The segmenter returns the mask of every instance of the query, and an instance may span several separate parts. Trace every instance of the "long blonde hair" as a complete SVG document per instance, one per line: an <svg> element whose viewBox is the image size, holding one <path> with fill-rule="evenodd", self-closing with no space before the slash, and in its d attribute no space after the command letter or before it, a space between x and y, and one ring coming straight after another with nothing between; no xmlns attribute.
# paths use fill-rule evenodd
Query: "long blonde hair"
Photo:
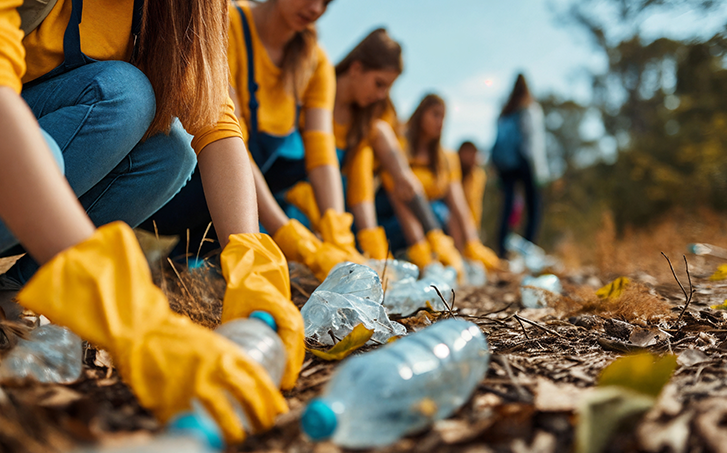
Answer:
<svg viewBox="0 0 727 453"><path fill-rule="evenodd" d="M196 130L216 124L219 120L228 95L229 73L226 53L228 37L228 0L145 0L138 54L135 63L151 82L156 98L156 114L146 134L145 139L160 132L169 132L173 117L178 117L188 130Z"/></svg>
<svg viewBox="0 0 727 453"><path fill-rule="evenodd" d="M400 45L390 37L384 28L378 28L365 37L347 56L336 65L335 71L337 77L346 73L354 62L358 61L362 66L364 70L394 70L400 75L403 71L402 49ZM388 108L394 108L389 97L366 107L361 107L352 104L352 123L347 136L347 150L353 151L363 139L369 135L374 120Z"/></svg>
<svg viewBox="0 0 727 453"><path fill-rule="evenodd" d="M407 123L406 137L408 142L408 153L410 158L422 144L422 125L423 117L426 111L434 107L439 106L445 107L445 102L439 95L429 93L424 97L412 115ZM426 148L429 159L429 167L435 176L439 176L440 173L447 168L448 164L441 146L441 135L433 139L428 143L424 144Z"/></svg>

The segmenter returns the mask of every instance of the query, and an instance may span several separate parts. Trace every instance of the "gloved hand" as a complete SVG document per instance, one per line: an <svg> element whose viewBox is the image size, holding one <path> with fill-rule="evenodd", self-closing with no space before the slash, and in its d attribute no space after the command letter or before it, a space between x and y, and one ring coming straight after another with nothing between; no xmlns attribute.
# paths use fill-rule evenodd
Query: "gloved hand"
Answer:
<svg viewBox="0 0 727 453"><path fill-rule="evenodd" d="M370 259L383 260L387 259L388 254L388 242L383 227L377 227L368 229L360 230L357 234L357 238L360 246L363 251Z"/></svg>
<svg viewBox="0 0 727 453"><path fill-rule="evenodd" d="M290 389L294 387L304 359L305 352L304 339L304 322L299 310L291 301L290 284L287 262L279 248L267 234L231 234L228 244L220 255L222 271L227 283L226 293L223 301L222 322L248 316L254 311L259 310L266 311L274 317L278 328L278 335L285 346L287 357L286 367L281 384L282 389Z"/></svg>
<svg viewBox="0 0 727 453"><path fill-rule="evenodd" d="M319 229L324 242L332 244L346 252L350 255L347 260L361 264L365 263L365 258L357 251L355 243L355 238L351 230L351 226L353 222L353 216L349 213L339 213L332 209L328 209L323 216L319 224Z"/></svg>
<svg viewBox="0 0 727 453"><path fill-rule="evenodd" d="M465 277L464 264L461 255L455 246L452 238L444 234L442 230L432 230L425 234L430 245L435 258L441 262L446 266L448 265L454 267L457 272L460 281Z"/></svg>
<svg viewBox="0 0 727 453"><path fill-rule="evenodd" d="M421 240L421 241L409 247L407 251L409 258L411 262L419 267L421 271L429 264L433 261L431 248L429 244L426 240Z"/></svg>
<svg viewBox="0 0 727 453"><path fill-rule="evenodd" d="M301 181L293 186L286 194L285 197L287 201L297 207L309 220L314 230L318 230L321 217L320 211L318 207L312 187L307 181Z"/></svg>
<svg viewBox="0 0 727 453"><path fill-rule="evenodd" d="M285 225L276 231L273 237L289 261L298 261L309 267L317 278L322 281L326 278L329 272L336 264L346 261L351 261L363 264L365 260L357 251L355 256L333 244L321 242L314 234L293 218Z"/></svg>
<svg viewBox="0 0 727 453"><path fill-rule="evenodd" d="M27 308L48 317L53 322L69 328L84 339L110 352L121 376L136 394L142 406L151 410L164 422L179 413L190 410L193 399L201 402L217 422L228 442L240 442L245 434L228 398L239 400L255 431L272 427L276 415L287 412L286 402L262 367L250 359L232 342L172 312L161 290L153 284L146 260L131 229L120 221L100 228L90 239L60 253L39 270L17 297L18 301Z"/></svg>
<svg viewBox="0 0 727 453"><path fill-rule="evenodd" d="M487 270L500 270L501 266L500 261L495 252L489 248L483 245L480 241L475 239L467 242L463 255L467 258L472 260L481 262L485 266Z"/></svg>

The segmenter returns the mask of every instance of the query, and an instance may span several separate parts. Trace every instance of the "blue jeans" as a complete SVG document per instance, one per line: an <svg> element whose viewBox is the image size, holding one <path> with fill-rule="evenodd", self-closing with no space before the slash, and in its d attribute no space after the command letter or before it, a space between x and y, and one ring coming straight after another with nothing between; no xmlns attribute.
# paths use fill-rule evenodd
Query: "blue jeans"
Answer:
<svg viewBox="0 0 727 453"><path fill-rule="evenodd" d="M503 201L498 240L498 250L502 258L506 257L505 242L510 231L509 226L509 219L512 213L514 206L516 185L519 181L523 186L527 210L527 224L524 235L525 239L532 242L536 240L541 214L541 204L539 191L536 186L532 170L529 164L525 163L519 168L499 174L503 195Z"/></svg>
<svg viewBox="0 0 727 453"><path fill-rule="evenodd" d="M131 64L118 61L107 61L89 64L26 89L21 94L35 115L41 127L51 136L61 153L67 179L93 223L97 226L120 220L135 227L166 203L181 189L192 173L196 160L190 137L176 119L169 134L159 134L141 142L155 114L155 97L151 85L145 75ZM26 254L7 274L24 284L34 273L39 266Z"/></svg>
<svg viewBox="0 0 727 453"><path fill-rule="evenodd" d="M407 243L403 230L395 213L386 190L382 186L377 193L375 199L375 206L379 225L384 228L390 249L395 253L405 249L411 244ZM431 200L430 204L433 213L437 220L442 226L446 232L447 227L450 216L449 208L443 200Z"/></svg>

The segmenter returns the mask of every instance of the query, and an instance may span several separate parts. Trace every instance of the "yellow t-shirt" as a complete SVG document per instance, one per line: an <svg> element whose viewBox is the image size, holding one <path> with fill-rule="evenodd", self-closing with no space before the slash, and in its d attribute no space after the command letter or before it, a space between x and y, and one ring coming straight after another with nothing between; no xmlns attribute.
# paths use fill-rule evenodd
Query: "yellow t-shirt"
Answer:
<svg viewBox="0 0 727 453"><path fill-rule="evenodd" d="M0 0L0 86L7 86L13 89L15 92L20 93L22 86L21 78L25 70L24 50L21 42L23 38L23 33L20 29L20 17L17 12L16 8L22 5L22 0Z"/></svg>
<svg viewBox="0 0 727 453"><path fill-rule="evenodd" d="M96 0L84 2L83 12L80 27L81 49L88 57L102 61L114 60L129 61L133 48L131 30L134 0ZM27 71L22 79L23 83L31 81L51 71L64 61L63 38L72 11L72 0L59 0L38 28L23 39L26 56ZM238 122L234 115L234 106L230 99L221 109L221 118L217 124L197 130L187 130L194 136L192 146L197 154L210 143L228 137L242 137Z"/></svg>
<svg viewBox="0 0 727 453"><path fill-rule="evenodd" d="M426 196L430 200L438 200L445 197L451 183L461 181L461 173L460 164L458 156L454 151L447 150L440 151L444 154L446 167L435 176L434 172L430 168L427 162L419 162L413 159L409 160L411 168L414 174L420 181Z"/></svg>
<svg viewBox="0 0 727 453"><path fill-rule="evenodd" d="M470 174L463 178L462 181L463 188L467 203L472 213L475 224L478 228L481 223L484 193L487 179L486 172L482 167L476 166L471 170Z"/></svg>
<svg viewBox="0 0 727 453"><path fill-rule="evenodd" d="M351 155L347 156L342 173L347 179L347 206L353 206L365 202L373 202L375 197L375 178L380 169L380 164L370 144L376 137L377 131L372 128L371 136L361 142ZM335 122L333 126L337 149L343 149L347 148L347 135L351 125L343 125ZM396 115L393 110L387 108L378 119L387 122L396 133L398 128Z"/></svg>
<svg viewBox="0 0 727 453"><path fill-rule="evenodd" d="M258 87L256 95L259 104L258 111L258 131L277 136L284 136L295 130L296 98L280 84L281 69L273 63L260 39L248 3L240 3L249 23L253 46L255 77ZM236 95L237 110L244 136L247 137L250 124L248 77L248 59L241 17L238 10L234 5L230 5L229 13L230 17L228 58L231 75L231 83ZM300 98L302 110L310 108L322 108L332 112L335 100L335 72L324 51L317 45L314 57L317 61L315 68ZM327 133L324 139L308 140L304 131L303 136L305 147L305 162L307 171L322 165L338 165L333 136Z"/></svg>

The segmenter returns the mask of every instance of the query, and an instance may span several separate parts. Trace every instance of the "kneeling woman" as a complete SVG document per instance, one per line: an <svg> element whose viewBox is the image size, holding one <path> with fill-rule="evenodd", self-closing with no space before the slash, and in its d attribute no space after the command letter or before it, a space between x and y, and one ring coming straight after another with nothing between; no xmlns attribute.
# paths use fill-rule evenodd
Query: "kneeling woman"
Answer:
<svg viewBox="0 0 727 453"><path fill-rule="evenodd" d="M475 224L465 198L461 183L460 165L456 153L443 151L440 142L445 112L445 103L438 95L430 94L423 99L407 123L406 138L406 155L412 170L423 186L424 191L439 224L443 225L458 246L464 257L481 262L489 269L498 269L499 261L494 253L480 242ZM391 218L390 212L386 212L386 201L379 196L377 206L389 238L401 236L402 229L405 237L411 242L420 228L409 215L401 215L401 203L392 197L389 198L398 216L399 223L384 219ZM429 232L427 236L433 249L446 246L452 240L438 233Z"/></svg>
<svg viewBox="0 0 727 453"><path fill-rule="evenodd" d="M330 0L318 0L298 3L287 0L270 0L259 5L235 4L230 7L229 51L228 56L237 115L240 120L250 152L256 164L254 171L261 225L274 237L288 259L303 262L311 266L319 277L324 277L333 264L345 260L363 262L355 247L355 241L350 229L352 217L344 212L342 187L331 126L335 87L334 69L317 43L314 23L325 11ZM152 217L160 233L183 234L188 227L196 240L201 240L209 222L213 206L205 206L202 190L203 175L196 172L191 181L166 207ZM286 208L288 191L296 183L309 178L315 199L311 200L324 214L319 225L324 244L296 220L289 220L294 212Z"/></svg>
<svg viewBox="0 0 727 453"><path fill-rule="evenodd" d="M105 1L57 0L21 19L16 9L22 1L8 0L0 4L0 134L0 216L7 226L0 225L0 252L20 242L43 265L16 298L19 302L111 353L120 373L144 405L164 420L191 408L192 399L199 400L216 419L229 441L242 440L244 432L227 399L230 395L242 403L255 430L273 425L275 415L286 410L284 399L260 367L241 354L231 343L171 312L162 292L153 285L144 257L129 226L121 222L93 228L117 220L136 225L176 193L191 172L196 153L212 210L225 245L221 260L228 286L224 301L223 321L263 308L274 315L289 356L284 386L293 386L304 355L302 318L290 299L286 261L269 236L258 234L254 187L249 162L227 90L226 40L227 2L223 0L190 0L181 7L173 0L109 0ZM1 283L22 284L38 267L30 257L22 259ZM183 127L195 135L191 142ZM57 166L48 148L55 151ZM47 133L44 143L40 127ZM65 170L66 183L58 167Z"/></svg>

